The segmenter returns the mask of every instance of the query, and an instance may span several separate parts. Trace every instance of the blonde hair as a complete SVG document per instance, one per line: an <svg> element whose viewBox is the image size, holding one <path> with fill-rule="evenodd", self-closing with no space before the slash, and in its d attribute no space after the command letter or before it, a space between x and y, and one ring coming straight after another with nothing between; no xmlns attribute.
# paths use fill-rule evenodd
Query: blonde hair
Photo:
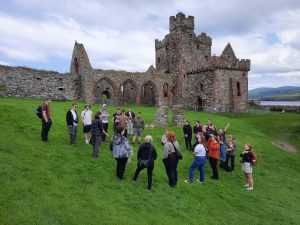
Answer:
<svg viewBox="0 0 300 225"><path fill-rule="evenodd" d="M149 143L150 143L154 140L153 139L151 135L146 135L145 139L144 140Z"/></svg>

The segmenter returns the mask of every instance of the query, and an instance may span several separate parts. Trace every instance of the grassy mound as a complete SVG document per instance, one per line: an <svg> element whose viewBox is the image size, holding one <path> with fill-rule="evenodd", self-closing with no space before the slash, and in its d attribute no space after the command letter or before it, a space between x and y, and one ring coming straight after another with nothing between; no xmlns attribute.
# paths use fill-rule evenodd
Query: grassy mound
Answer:
<svg viewBox="0 0 300 225"><path fill-rule="evenodd" d="M68 225L77 224L89 225L94 224L240 224L299 224L300 218L300 169L299 165L300 133L300 114L265 113L253 112L245 114L232 114L228 113L214 114L186 111L186 116L193 124L196 119L205 123L209 117L220 128L230 123L228 132L235 135L238 146L235 173L227 173L219 170L220 180L216 181L208 179L212 173L208 162L205 169L206 180L204 184L186 184L182 181L188 178L189 166L193 159L192 153L185 151L182 127L172 128L177 134L184 158L179 164L179 180L176 188L169 188L162 160L162 148L160 142L164 128L147 128L143 135L150 134L154 136L154 144L159 155L155 165L152 191L147 191L146 171L142 171L135 185L131 180L136 168L136 155L138 146L134 145L135 154L131 164L128 164L125 173L125 180L119 182L115 177L115 162L110 153L107 142L100 146L100 159L93 159L91 146L85 145L80 124L76 147L69 146L69 139L65 119L65 114L72 102L52 102L53 124L49 136L49 143L42 143L40 136L41 124L33 111L43 102L36 100L25 100L0 97L0 224L64 224ZM251 143L258 155L260 161L254 171L255 190L249 193L243 188L244 178L238 156L245 143ZM155 108L145 107L133 107L134 112L141 111L147 124L152 122ZM287 142L299 150L295 153L289 153L271 144L275 141ZM115 111L115 107L109 107L110 115ZM78 109L80 113L84 104L80 102ZM100 109L95 104L92 109L94 112ZM195 176L199 177L199 172L195 171ZM112 130L110 123L109 130L110 135Z"/></svg>

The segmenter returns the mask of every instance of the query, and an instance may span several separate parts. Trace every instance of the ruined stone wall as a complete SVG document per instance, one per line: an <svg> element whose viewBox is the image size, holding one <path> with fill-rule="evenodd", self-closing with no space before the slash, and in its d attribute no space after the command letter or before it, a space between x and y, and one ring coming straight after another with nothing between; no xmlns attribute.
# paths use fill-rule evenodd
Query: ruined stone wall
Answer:
<svg viewBox="0 0 300 225"><path fill-rule="evenodd" d="M224 112L248 112L248 79L247 72L232 70L228 70L218 69L215 70L213 75L214 83L213 109L213 111ZM239 84L239 91L238 88L238 82Z"/></svg>
<svg viewBox="0 0 300 225"><path fill-rule="evenodd" d="M148 104L152 98L153 100L153 104L158 105L160 101L166 101L167 97L164 97L164 89L163 91L164 84L168 84L169 88L173 88L173 83L176 78L175 74L149 73L132 73L124 71L104 70L93 70L91 74L85 76L88 77L83 84L85 87L85 91L84 96L86 96L85 100L90 103L95 102L95 93L98 86L102 90L99 92L107 91L111 97L111 104L130 104L134 102L134 104L142 104L140 103ZM126 88L129 82L131 88ZM127 96L131 97L128 99L124 98ZM122 91L122 85L123 87L123 94Z"/></svg>
<svg viewBox="0 0 300 225"><path fill-rule="evenodd" d="M212 106L213 88L212 80L213 72L211 71L206 71L202 72L194 73L187 74L187 84L185 92L187 93L187 97L185 99L185 105L183 105L187 108L192 108L196 110L202 111L210 111ZM202 106L201 108L201 104L202 102Z"/></svg>
<svg viewBox="0 0 300 225"><path fill-rule="evenodd" d="M76 88L79 82L78 78L69 74L61 74L57 72L52 71L36 70L28 68L22 67L16 67L4 66L0 65L0 82L6 86L6 91L0 93L1 96L17 97L28 98L41 98L64 99L71 100L77 98L77 93Z"/></svg>

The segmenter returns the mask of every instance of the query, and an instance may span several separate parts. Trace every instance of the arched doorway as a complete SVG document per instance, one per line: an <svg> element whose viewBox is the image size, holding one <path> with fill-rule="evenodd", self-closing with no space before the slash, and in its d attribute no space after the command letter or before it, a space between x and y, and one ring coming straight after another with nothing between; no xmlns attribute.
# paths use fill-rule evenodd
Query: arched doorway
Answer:
<svg viewBox="0 0 300 225"><path fill-rule="evenodd" d="M104 104L111 105L115 104L115 86L112 81L111 82L108 78L104 78L97 82L97 83L95 87L95 92L94 102L97 104Z"/></svg>
<svg viewBox="0 0 300 225"><path fill-rule="evenodd" d="M135 83L131 80L127 80L121 84L120 89L120 104L136 104L137 90Z"/></svg>
<svg viewBox="0 0 300 225"><path fill-rule="evenodd" d="M148 81L144 83L141 88L141 104L146 104L150 106L152 106L156 105L156 101L157 91L155 85L150 81Z"/></svg>
<svg viewBox="0 0 300 225"><path fill-rule="evenodd" d="M203 101L201 97L199 96L198 95L197 102L197 109L198 111L202 111L203 109Z"/></svg>

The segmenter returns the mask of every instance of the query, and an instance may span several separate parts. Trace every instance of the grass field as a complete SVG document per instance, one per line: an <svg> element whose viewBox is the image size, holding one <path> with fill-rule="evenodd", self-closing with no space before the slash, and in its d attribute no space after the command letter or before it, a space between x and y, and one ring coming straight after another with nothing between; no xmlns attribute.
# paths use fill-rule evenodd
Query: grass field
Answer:
<svg viewBox="0 0 300 225"><path fill-rule="evenodd" d="M99 159L93 159L91 146L84 144L80 123L77 147L69 147L69 139L65 122L65 114L72 102L52 102L53 122L49 137L49 143L43 143L40 139L41 123L33 112L42 102L38 100L25 100L0 97L0 225L10 225L77 224L87 225L98 224L259 224L300 224L300 159L299 155L300 143L300 114L261 113L252 111L246 114L234 114L226 113L214 114L185 111L186 118L192 121L198 120L205 121L210 117L218 127L223 127L230 122L228 133L233 133L237 141L239 155L245 143L252 143L260 159L254 171L255 190L251 192L246 191L243 186L245 182L238 156L236 158L236 170L233 174L219 171L220 181L210 180L211 170L208 163L205 168L206 182L202 185L195 183L188 185L183 182L188 176L189 166L193 158L191 153L185 151L181 127L170 128L177 133L184 159L179 163L179 180L176 188L169 188L162 160L161 135L165 132L163 128L147 128L143 133L153 135L156 148L159 155L155 165L152 191L147 191L146 172L141 173L135 185L131 180L136 167L136 154L138 145L134 145L135 154L132 163L127 166L124 181L118 181L114 176L116 163L109 150L107 142L102 145ZM133 107L134 112L141 111L147 124L152 122L155 108L145 107ZM273 146L271 141L280 141L288 143L298 149L298 153L290 153ZM79 112L83 107L83 103L79 102ZM110 106L109 111L113 113L115 108ZM93 106L94 113L100 106ZM200 176L197 170L194 175ZM111 125L109 129L111 135Z"/></svg>

